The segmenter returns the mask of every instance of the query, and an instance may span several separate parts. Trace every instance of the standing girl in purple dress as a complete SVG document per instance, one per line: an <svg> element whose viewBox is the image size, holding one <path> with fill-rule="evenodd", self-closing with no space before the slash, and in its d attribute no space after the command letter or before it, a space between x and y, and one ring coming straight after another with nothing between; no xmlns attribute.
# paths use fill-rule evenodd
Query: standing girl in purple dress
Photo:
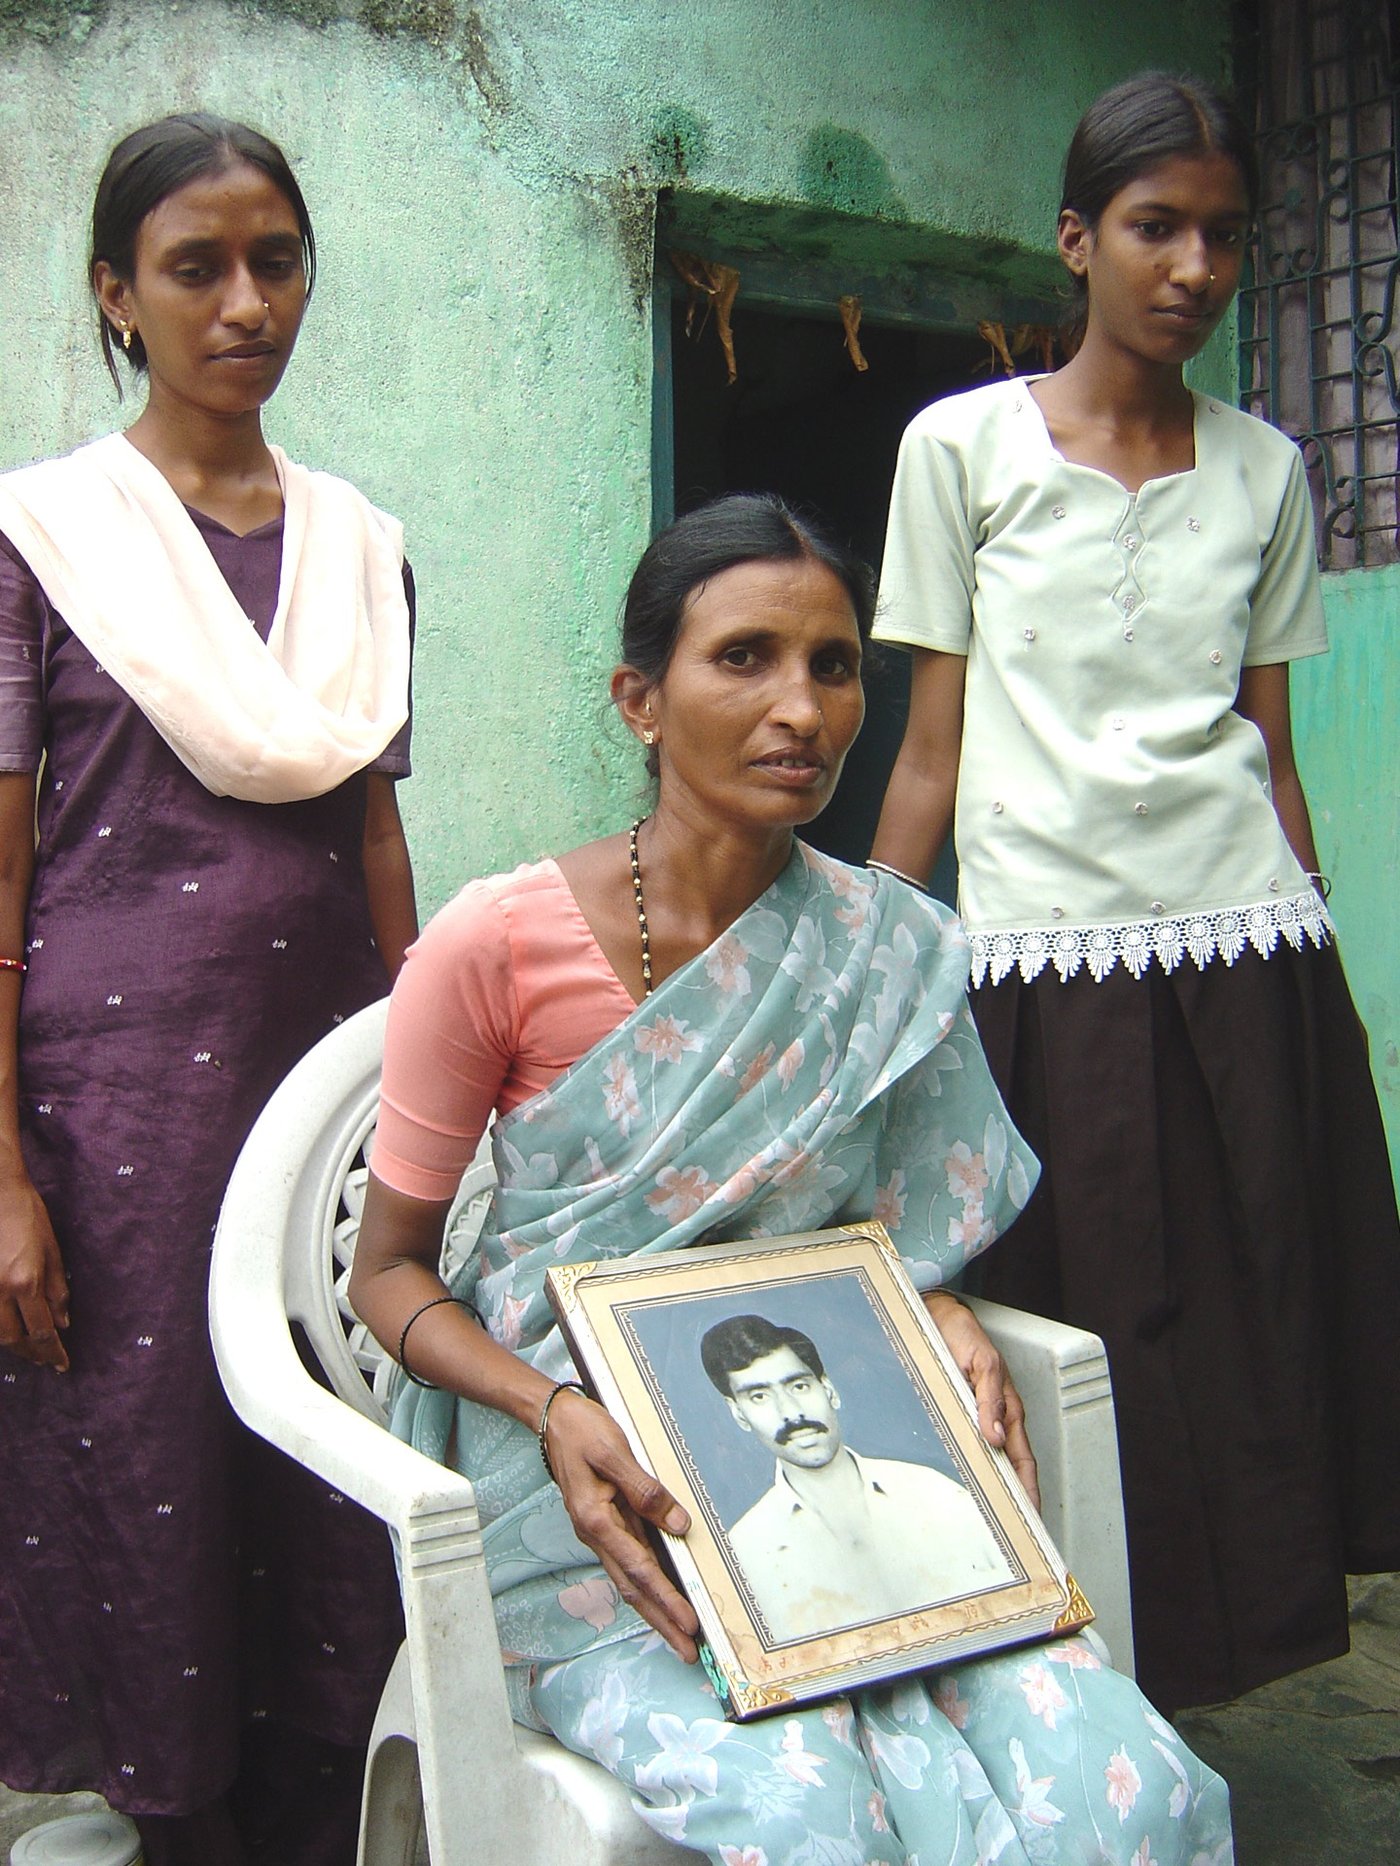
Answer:
<svg viewBox="0 0 1400 1866"><path fill-rule="evenodd" d="M112 152L95 199L90 276L108 368L117 354L148 383L146 407L128 431L0 479L0 1473L0 1780L29 1791L96 1789L138 1821L147 1866L346 1866L353 1859L362 1748L397 1635L393 1569L378 1526L243 1433L223 1401L204 1317L209 1244L226 1178L251 1121L280 1076L330 1027L385 991L416 928L411 872L393 787L407 772L411 589L399 526L344 482L297 466L264 440L260 415L290 360L314 275L315 243L303 197L280 149L249 128L206 116L176 116L134 132Z"/></svg>
<svg viewBox="0 0 1400 1866"><path fill-rule="evenodd" d="M1249 137L1227 104L1205 87L1148 72L1099 97L1078 126L1066 163L1058 246L1081 310L1082 344L1058 373L986 387L927 408L906 433L896 479L877 633L914 648L913 707L874 845L878 862L921 878L954 826L980 1033L1011 1114L1045 1167L1036 1197L986 1270L985 1293L1095 1329L1108 1345L1123 1461L1139 1678L1156 1701L1176 1707L1222 1699L1347 1649L1346 1575L1400 1564L1400 1232L1363 1036L1341 970L1289 731L1289 662L1327 647L1303 459L1285 435L1184 384L1182 371L1226 313L1237 289L1256 188Z"/></svg>

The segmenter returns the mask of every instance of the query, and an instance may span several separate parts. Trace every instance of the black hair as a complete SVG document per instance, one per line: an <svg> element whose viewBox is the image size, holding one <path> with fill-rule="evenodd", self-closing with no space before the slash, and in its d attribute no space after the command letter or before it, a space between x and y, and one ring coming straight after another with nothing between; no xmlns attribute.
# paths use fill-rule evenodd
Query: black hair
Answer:
<svg viewBox="0 0 1400 1866"><path fill-rule="evenodd" d="M316 268L315 237L306 203L285 155L276 144L250 126L203 112L170 115L127 134L110 153L94 198L88 277L95 294L94 274L98 261L105 261L119 278L129 283L134 277L137 234L146 217L163 201L190 182L243 162L261 170L286 197L294 212L300 232L308 298L314 284ZM111 325L98 305L99 335L106 365L121 394ZM139 332L133 331L126 359L138 373L146 367L146 351Z"/></svg>
<svg viewBox="0 0 1400 1866"><path fill-rule="evenodd" d="M621 631L621 659L655 685L663 679L680 634L688 602L713 577L743 564L811 560L831 571L848 593L862 644L868 640L874 619L876 592L874 573L862 559L831 537L812 517L798 512L774 493L740 493L721 496L691 511L660 532L644 552L631 579L624 602ZM655 777L657 765L654 752L648 759L648 769Z"/></svg>
<svg viewBox="0 0 1400 1866"><path fill-rule="evenodd" d="M759 1315L738 1315L712 1326L702 1338L700 1352L705 1372L717 1390L727 1399L732 1397L728 1376L749 1366L755 1361L782 1348L790 1348L815 1376L824 1379L824 1368L819 1352L809 1337L794 1328L778 1325Z"/></svg>
<svg viewBox="0 0 1400 1866"><path fill-rule="evenodd" d="M1152 70L1133 76L1101 94L1083 114L1073 134L1065 160L1060 213L1073 210L1092 233L1112 198L1138 177L1174 157L1219 153L1235 163L1243 180L1251 214L1257 205L1259 189L1258 163L1250 133L1232 102L1199 79ZM1081 276L1071 280L1070 347L1077 347L1087 309L1087 283Z"/></svg>

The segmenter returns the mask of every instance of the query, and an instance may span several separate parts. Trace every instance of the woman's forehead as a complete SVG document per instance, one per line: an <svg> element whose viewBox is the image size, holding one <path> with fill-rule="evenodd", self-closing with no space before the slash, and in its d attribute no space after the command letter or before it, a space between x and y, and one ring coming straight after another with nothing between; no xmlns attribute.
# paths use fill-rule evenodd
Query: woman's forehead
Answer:
<svg viewBox="0 0 1400 1866"><path fill-rule="evenodd" d="M826 628L846 626L854 637L858 634L851 597L837 574L819 561L805 556L789 560L759 560L732 566L706 579L688 593L683 608L679 641L689 628L726 627L740 621L780 627L819 621Z"/></svg>

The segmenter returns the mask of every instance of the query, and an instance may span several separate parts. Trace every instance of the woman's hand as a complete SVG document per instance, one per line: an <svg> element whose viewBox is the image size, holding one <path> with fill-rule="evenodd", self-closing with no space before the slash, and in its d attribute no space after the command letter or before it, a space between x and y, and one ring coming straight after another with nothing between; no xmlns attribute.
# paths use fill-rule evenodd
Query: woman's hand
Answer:
<svg viewBox="0 0 1400 1866"><path fill-rule="evenodd" d="M44 1203L26 1177L0 1184L0 1347L31 1363L67 1372L70 1362L59 1333L69 1325L69 1290L61 1255Z"/></svg>
<svg viewBox="0 0 1400 1866"><path fill-rule="evenodd" d="M550 1464L579 1539L596 1554L621 1597L688 1663L696 1662L699 1621L692 1607L663 1571L648 1541L643 1524L650 1523L672 1535L684 1535L690 1526L688 1515L658 1481L639 1467L620 1429L603 1408L572 1390L564 1390L550 1407L546 1431Z"/></svg>
<svg viewBox="0 0 1400 1866"><path fill-rule="evenodd" d="M948 1292L933 1291L923 1297L925 1306L971 1388L977 1402L979 1426L986 1441L998 1449L1005 1450L1016 1473L1038 1512L1040 1508L1037 1467L1026 1429L1024 1406L1001 1356L969 1308Z"/></svg>

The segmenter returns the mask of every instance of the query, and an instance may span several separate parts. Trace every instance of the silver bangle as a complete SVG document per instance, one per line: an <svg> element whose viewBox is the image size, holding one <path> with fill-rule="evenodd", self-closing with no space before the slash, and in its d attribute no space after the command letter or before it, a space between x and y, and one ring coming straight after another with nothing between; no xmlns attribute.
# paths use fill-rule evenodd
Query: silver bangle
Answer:
<svg viewBox="0 0 1400 1866"><path fill-rule="evenodd" d="M872 858L866 864L869 869L879 871L908 885L925 894L930 892L926 884L885 862Z"/></svg>

